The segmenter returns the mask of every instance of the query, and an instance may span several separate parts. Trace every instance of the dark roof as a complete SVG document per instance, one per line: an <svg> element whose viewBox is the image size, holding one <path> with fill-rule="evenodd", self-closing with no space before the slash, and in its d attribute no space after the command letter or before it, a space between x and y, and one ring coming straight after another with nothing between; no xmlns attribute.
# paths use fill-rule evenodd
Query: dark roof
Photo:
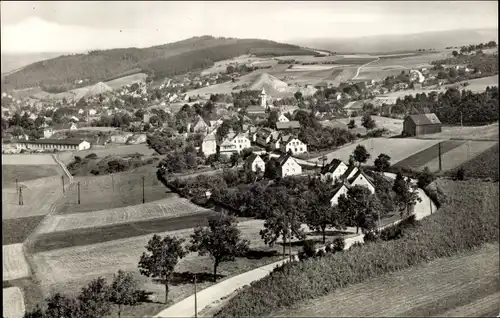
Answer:
<svg viewBox="0 0 500 318"><path fill-rule="evenodd" d="M63 124L55 124L54 127L55 130L68 129L70 129L73 123L65 123ZM76 123L75 124L76 126Z"/></svg>
<svg viewBox="0 0 500 318"><path fill-rule="evenodd" d="M433 113L427 113L429 114L425 114L411 115L406 118L406 120L410 119L411 120L417 125L426 125L441 124L441 123L438 117Z"/></svg>
<svg viewBox="0 0 500 318"><path fill-rule="evenodd" d="M288 154L283 154L278 158L276 159L279 165L279 166L283 166L286 162L291 156Z"/></svg>
<svg viewBox="0 0 500 318"><path fill-rule="evenodd" d="M43 144L62 145L78 145L84 141L85 140L77 139L39 139L37 140L25 141L21 141L18 143L35 144Z"/></svg>
<svg viewBox="0 0 500 318"><path fill-rule="evenodd" d="M374 184L373 183L370 179L362 170L358 169L358 170L353 177L348 180L347 180L350 184L354 182L359 176L360 175L364 176L367 181L375 188Z"/></svg>
<svg viewBox="0 0 500 318"><path fill-rule="evenodd" d="M358 168L354 165L350 165L352 166L348 166L348 168L342 177L343 179L347 178L352 171L356 168Z"/></svg>
<svg viewBox="0 0 500 318"><path fill-rule="evenodd" d="M334 158L330 163L324 166L321 170L321 174L324 174L328 172L332 172L336 170L337 168L342 162L341 160Z"/></svg>
<svg viewBox="0 0 500 318"><path fill-rule="evenodd" d="M248 106L246 110L247 114L263 113L265 113L265 108L261 106Z"/></svg>
<svg viewBox="0 0 500 318"><path fill-rule="evenodd" d="M350 184L348 182L344 182L342 183L334 189L334 190L332 194L332 198L336 195L343 186L346 186L349 190Z"/></svg>
<svg viewBox="0 0 500 318"><path fill-rule="evenodd" d="M287 122L278 122L276 123L276 127L278 130L285 129L296 129L301 127L299 122L297 121L291 121Z"/></svg>

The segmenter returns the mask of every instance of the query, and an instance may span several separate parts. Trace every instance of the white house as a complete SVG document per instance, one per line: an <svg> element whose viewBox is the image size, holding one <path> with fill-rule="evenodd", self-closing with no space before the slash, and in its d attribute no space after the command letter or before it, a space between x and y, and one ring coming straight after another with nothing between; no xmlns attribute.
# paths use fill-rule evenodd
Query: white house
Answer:
<svg viewBox="0 0 500 318"><path fill-rule="evenodd" d="M351 186L355 186L357 185L367 187L373 195L375 192L375 187L373 184L365 174L360 170L359 169L352 178L348 179L348 181Z"/></svg>
<svg viewBox="0 0 500 318"><path fill-rule="evenodd" d="M266 171L265 170L265 163L260 156L256 154L252 154L246 159L245 164L245 168L247 171L251 171L256 172L259 170L262 172Z"/></svg>
<svg viewBox="0 0 500 318"><path fill-rule="evenodd" d="M198 120L194 126L193 127L193 132L198 133L207 133L209 129L209 127L206 122L205 122L201 116L198 116Z"/></svg>
<svg viewBox="0 0 500 318"><path fill-rule="evenodd" d="M278 119L278 122L289 122L290 120L283 114L281 114Z"/></svg>
<svg viewBox="0 0 500 318"><path fill-rule="evenodd" d="M52 150L56 149L60 151L83 150L90 149L90 143L84 140L75 140L67 139L63 140L57 139L40 139L38 140L17 142L17 147L22 149L45 150Z"/></svg>
<svg viewBox="0 0 500 318"><path fill-rule="evenodd" d="M331 202L331 206L335 206L338 204L338 200L341 195L343 195L347 196L348 190L348 186L347 188L346 184L342 183L334 192L332 197L330 201Z"/></svg>
<svg viewBox="0 0 500 318"><path fill-rule="evenodd" d="M204 139L202 143L202 150L203 154L207 157L212 154L215 154L216 152L217 147L216 136L213 134L208 134Z"/></svg>
<svg viewBox="0 0 500 318"><path fill-rule="evenodd" d="M95 116L97 112L95 109L90 109L88 112L89 116Z"/></svg>
<svg viewBox="0 0 500 318"><path fill-rule="evenodd" d="M342 179L347 180L351 179L359 170L356 166L352 165L353 166L349 166L347 170L342 177Z"/></svg>
<svg viewBox="0 0 500 318"><path fill-rule="evenodd" d="M228 158L235 152L239 152L237 145L229 139L227 137L222 143L220 146L220 154L221 156L225 156Z"/></svg>
<svg viewBox="0 0 500 318"><path fill-rule="evenodd" d="M252 147L251 146L251 143L249 139L247 138L245 134L241 133L238 133L237 135L232 138L231 142L237 145L237 149L240 153L243 149Z"/></svg>
<svg viewBox="0 0 500 318"><path fill-rule="evenodd" d="M53 134L53 130L52 127L47 127L46 129L45 127L43 134L44 132L44 138L46 139L50 138Z"/></svg>
<svg viewBox="0 0 500 318"><path fill-rule="evenodd" d="M270 143L273 150L278 150L280 149L281 139L281 133L277 131L273 132L272 131L271 136Z"/></svg>
<svg viewBox="0 0 500 318"><path fill-rule="evenodd" d="M292 175L298 175L302 174L302 169L300 165L289 155L287 154L282 154L277 160L279 166L278 171L278 173L280 177L284 177Z"/></svg>
<svg viewBox="0 0 500 318"><path fill-rule="evenodd" d="M333 183L341 179L344 174L345 174L349 167L343 162L341 160L334 158L331 162L321 169L321 175L320 177L321 181L325 182L329 180Z"/></svg>
<svg viewBox="0 0 500 318"><path fill-rule="evenodd" d="M268 128L263 128L259 130L258 130L256 134L256 140L255 142L260 146L264 147L271 141L272 135L272 130Z"/></svg>
<svg viewBox="0 0 500 318"><path fill-rule="evenodd" d="M284 153L288 153L290 151L295 155L305 153L307 152L307 145L305 144L297 138L296 138L291 135L285 135L287 136L282 136L280 143L280 151Z"/></svg>

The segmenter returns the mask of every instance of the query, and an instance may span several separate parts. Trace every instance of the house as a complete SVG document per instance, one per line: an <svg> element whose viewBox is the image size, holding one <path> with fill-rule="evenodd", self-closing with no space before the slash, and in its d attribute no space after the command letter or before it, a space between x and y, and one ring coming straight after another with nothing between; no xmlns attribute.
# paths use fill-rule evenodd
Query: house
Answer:
<svg viewBox="0 0 500 318"><path fill-rule="evenodd" d="M234 144L236 144L238 152L241 152L243 149L252 147L251 146L251 142L250 141L244 133L238 133L238 134L234 136L231 140Z"/></svg>
<svg viewBox="0 0 500 318"><path fill-rule="evenodd" d="M64 139L38 139L40 140L28 141L20 141L16 143L16 147L22 149L45 150L53 150L55 149L60 151L75 150L83 150L90 149L90 143L84 140Z"/></svg>
<svg viewBox="0 0 500 318"><path fill-rule="evenodd" d="M302 169L300 165L288 154L283 154L277 159L278 167L278 173L281 178L292 175L298 175L302 174Z"/></svg>
<svg viewBox="0 0 500 318"><path fill-rule="evenodd" d="M276 125L277 130L296 129L300 129L300 123L297 121L290 121L286 122L277 122Z"/></svg>
<svg viewBox="0 0 500 318"><path fill-rule="evenodd" d="M283 114L281 114L278 119L278 122L289 122L290 120Z"/></svg>
<svg viewBox="0 0 500 318"><path fill-rule="evenodd" d="M246 111L249 117L251 117L257 115L267 115L266 110L266 108L261 106L256 105L254 106L248 106L246 109Z"/></svg>
<svg viewBox="0 0 500 318"><path fill-rule="evenodd" d="M76 130L77 128L77 127L76 123L72 122L68 123L62 124L58 124L54 125L54 130Z"/></svg>
<svg viewBox="0 0 500 318"><path fill-rule="evenodd" d="M342 178L342 177L346 172L349 168L344 162L338 159L334 158L332 161L321 169L321 175L320 177L321 181L325 182L329 180L333 183L334 183Z"/></svg>
<svg viewBox="0 0 500 318"><path fill-rule="evenodd" d="M277 131L273 131L271 134L271 139L269 143L270 144L272 149L275 150L279 150L280 148L281 137L281 133Z"/></svg>
<svg viewBox="0 0 500 318"><path fill-rule="evenodd" d="M266 145L270 142L272 137L271 135L273 131L271 129L267 128L261 128L263 129L258 130L256 134L256 144L262 147L266 147Z"/></svg>
<svg viewBox="0 0 500 318"><path fill-rule="evenodd" d="M53 135L54 131L53 133L53 129L52 127L49 127L45 128L43 132L44 134L44 138L46 139L50 138Z"/></svg>
<svg viewBox="0 0 500 318"><path fill-rule="evenodd" d="M256 154L252 154L246 159L245 164L245 170L247 171L251 171L255 172L259 171L264 172L265 170L265 163L259 155Z"/></svg>
<svg viewBox="0 0 500 318"><path fill-rule="evenodd" d="M217 149L217 147L216 136L213 134L209 134L203 139L202 146L202 151L205 157L207 157L211 155L216 153Z"/></svg>
<svg viewBox="0 0 500 318"><path fill-rule="evenodd" d="M348 166L348 168L344 174L344 175L341 176L341 179L346 180L350 179L357 173L359 169L354 165L350 165L352 166Z"/></svg>
<svg viewBox="0 0 500 318"><path fill-rule="evenodd" d="M352 186L357 186L355 185L367 187L373 195L375 192L375 187L373 183L371 182L369 178L365 173L358 169L358 170L354 175L354 176L347 180L351 187Z"/></svg>
<svg viewBox="0 0 500 318"><path fill-rule="evenodd" d="M238 152L238 148L236 144L229 139L227 137L222 143L220 146L220 155L229 158L233 153Z"/></svg>
<svg viewBox="0 0 500 318"><path fill-rule="evenodd" d="M91 116L95 116L97 113L98 112L94 109L90 109L88 112L88 115Z"/></svg>
<svg viewBox="0 0 500 318"><path fill-rule="evenodd" d="M410 115L405 118L403 125L403 136L416 136L420 135L437 133L441 132L442 125L438 117L433 113L426 114Z"/></svg>
<svg viewBox="0 0 500 318"><path fill-rule="evenodd" d="M280 143L280 151L283 153L288 153L290 152L295 155L300 154L307 152L307 145L305 144L297 138L291 135L285 135L287 136L282 136Z"/></svg>
<svg viewBox="0 0 500 318"><path fill-rule="evenodd" d="M349 184L346 182L344 182L336 188L333 193L333 195L330 201L331 202L331 206L335 206L338 205L338 200L341 195L343 195L347 196L347 195L349 188Z"/></svg>
<svg viewBox="0 0 500 318"><path fill-rule="evenodd" d="M209 130L209 126L201 116L198 116L198 120L194 126L192 128L194 133L207 133Z"/></svg>

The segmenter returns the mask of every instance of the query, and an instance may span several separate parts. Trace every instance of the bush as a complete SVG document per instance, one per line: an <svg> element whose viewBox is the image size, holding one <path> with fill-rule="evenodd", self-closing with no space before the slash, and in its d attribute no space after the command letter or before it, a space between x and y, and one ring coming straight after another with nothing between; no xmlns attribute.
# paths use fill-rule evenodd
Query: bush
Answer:
<svg viewBox="0 0 500 318"><path fill-rule="evenodd" d="M304 253L307 258L314 257L316 254L316 249L315 242L311 240L304 240L302 252Z"/></svg>
<svg viewBox="0 0 500 318"><path fill-rule="evenodd" d="M88 155L84 157L87 159L96 159L98 158L97 154L93 153L90 153L92 154L88 154Z"/></svg>
<svg viewBox="0 0 500 318"><path fill-rule="evenodd" d="M334 239L332 248L333 252L336 252L343 251L345 247L345 242L344 238L340 237Z"/></svg>
<svg viewBox="0 0 500 318"><path fill-rule="evenodd" d="M333 251L332 244L331 242L327 242L325 248L325 252L328 253L332 253Z"/></svg>
<svg viewBox="0 0 500 318"><path fill-rule="evenodd" d="M285 272L276 272L256 282L233 298L215 316L220 317L263 316L284 308L296 305L300 302L325 295L339 288L358 283L370 278L397 271L439 258L452 256L490 242L497 242L499 238L499 224L498 183L464 182L455 182L447 180L439 181L445 183L440 187L446 190L447 199L440 211L420 221L420 226L409 228L400 240L382 241L377 244L362 245L348 251L312 261L291 263Z"/></svg>
<svg viewBox="0 0 500 318"><path fill-rule="evenodd" d="M323 249L319 249L316 253L316 257L322 257L326 255L325 251Z"/></svg>
<svg viewBox="0 0 500 318"><path fill-rule="evenodd" d="M363 239L365 243L377 242L379 239L379 233L375 231L369 231L364 235Z"/></svg>

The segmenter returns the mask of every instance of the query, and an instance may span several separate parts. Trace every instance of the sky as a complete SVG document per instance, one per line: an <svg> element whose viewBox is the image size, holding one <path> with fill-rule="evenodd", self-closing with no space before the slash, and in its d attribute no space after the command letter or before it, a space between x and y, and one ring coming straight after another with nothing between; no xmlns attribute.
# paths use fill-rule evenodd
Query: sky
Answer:
<svg viewBox="0 0 500 318"><path fill-rule="evenodd" d="M207 35L243 38L258 38L285 42L292 39L315 38L348 38L374 35L419 33L423 32L461 29L498 28L498 1L492 1L340 1L296 1L249 1L245 2L207 1L202 2L174 1L157 2L112 1L1 1L1 53L70 52L83 52L88 50L127 47L145 47L173 42L194 36Z"/></svg>

